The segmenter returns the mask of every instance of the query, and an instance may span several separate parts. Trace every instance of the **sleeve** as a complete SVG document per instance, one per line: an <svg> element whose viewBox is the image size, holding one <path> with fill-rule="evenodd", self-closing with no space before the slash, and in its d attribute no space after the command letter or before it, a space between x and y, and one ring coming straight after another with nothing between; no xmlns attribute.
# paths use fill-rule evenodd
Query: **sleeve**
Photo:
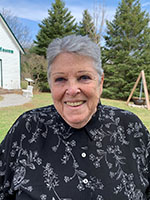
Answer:
<svg viewBox="0 0 150 200"><path fill-rule="evenodd" d="M13 141L18 139L19 138L18 134L20 133L21 127L20 121L20 117L19 117L14 124L10 129L7 134L5 138L0 145L0 200L14 200L12 188L13 170L13 166L15 162L16 159L15 156L11 156L12 150Z"/></svg>
<svg viewBox="0 0 150 200"><path fill-rule="evenodd" d="M9 138L7 134L7 136L2 143L1 145L0 143L0 200L3 200L7 199L8 194L7 194L10 188L11 182L11 168L7 167L9 166L8 163L7 159L9 159L8 156L9 153L8 152L10 151L9 146ZM8 149L7 147L8 145Z"/></svg>
<svg viewBox="0 0 150 200"><path fill-rule="evenodd" d="M148 140L146 151L147 167L148 175L149 186L147 190L147 199L150 200L150 134L147 130Z"/></svg>
<svg viewBox="0 0 150 200"><path fill-rule="evenodd" d="M4 150L2 146L2 143L0 146L0 199L4 199L4 192L3 194L4 187L4 183L5 169L6 165L4 161Z"/></svg>
<svg viewBox="0 0 150 200"><path fill-rule="evenodd" d="M140 178L141 187L145 193L146 198L143 199L148 200L150 200L150 134L148 130L139 118L134 114L130 112L126 113L126 115L125 115L123 120L126 128L126 132L129 137L128 138L130 142L131 145L132 157L135 161L136 160L137 165L137 169L138 175Z"/></svg>
<svg viewBox="0 0 150 200"><path fill-rule="evenodd" d="M135 124L135 131L136 129L134 136L135 141L137 139L140 143L140 145L135 148L135 152L137 153L138 163L137 163L139 171L140 171L142 175L143 173L143 177L141 174L141 183L143 183L142 186L145 182L145 186L147 187L146 192L146 199L149 200L150 200L150 134L148 130L144 125L141 120L137 117L137 120ZM139 127L138 125L139 123Z"/></svg>

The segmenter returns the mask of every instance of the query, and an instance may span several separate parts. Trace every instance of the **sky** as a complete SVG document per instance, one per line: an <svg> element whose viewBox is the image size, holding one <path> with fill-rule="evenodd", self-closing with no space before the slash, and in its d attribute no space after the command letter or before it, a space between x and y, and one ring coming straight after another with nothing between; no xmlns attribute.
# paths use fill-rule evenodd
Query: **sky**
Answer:
<svg viewBox="0 0 150 200"><path fill-rule="evenodd" d="M48 9L51 9L51 4L55 2L54 0L0 0L0 10L5 9L9 10L12 14L18 17L21 23L25 26L27 26L30 31L32 39L36 39L36 35L38 34L39 28L38 24L41 23L42 20L48 16ZM101 5L101 10L103 5L103 7L105 12L105 20L109 20L110 21L113 19L116 9L121 1L122 0L64 0L65 4L65 7L68 8L71 13L76 19L77 22L81 21L83 12L87 8L90 13L92 17L93 15L94 9L94 5ZM150 13L150 0L142 0L140 1L142 10L145 10ZM103 32L105 32L106 25L104 24L103 28Z"/></svg>

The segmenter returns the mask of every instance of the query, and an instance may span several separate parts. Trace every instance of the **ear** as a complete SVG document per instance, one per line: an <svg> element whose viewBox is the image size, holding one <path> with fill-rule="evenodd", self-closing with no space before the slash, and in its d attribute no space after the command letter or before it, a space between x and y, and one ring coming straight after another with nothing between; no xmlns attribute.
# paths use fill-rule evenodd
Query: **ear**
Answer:
<svg viewBox="0 0 150 200"><path fill-rule="evenodd" d="M101 96L103 89L104 77L104 72L101 77L100 88L99 87L100 91L100 96Z"/></svg>

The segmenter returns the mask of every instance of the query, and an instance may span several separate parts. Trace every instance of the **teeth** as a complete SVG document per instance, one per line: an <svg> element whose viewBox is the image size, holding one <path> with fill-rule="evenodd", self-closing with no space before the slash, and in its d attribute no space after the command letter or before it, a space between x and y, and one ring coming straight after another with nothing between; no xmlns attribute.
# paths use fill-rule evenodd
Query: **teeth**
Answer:
<svg viewBox="0 0 150 200"><path fill-rule="evenodd" d="M84 103L82 102L84 101L81 101L77 102L66 102L67 105L74 106L78 106Z"/></svg>

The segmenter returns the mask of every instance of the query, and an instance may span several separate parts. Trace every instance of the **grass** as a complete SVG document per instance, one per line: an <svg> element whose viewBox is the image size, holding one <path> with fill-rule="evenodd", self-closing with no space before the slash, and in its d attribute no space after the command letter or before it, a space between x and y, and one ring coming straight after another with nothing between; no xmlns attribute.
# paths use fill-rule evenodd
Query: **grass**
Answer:
<svg viewBox="0 0 150 200"><path fill-rule="evenodd" d="M52 104L52 99L50 94L48 93L38 93L40 94L35 94L31 102L25 104L20 106L16 106L10 107L0 108L0 114L1 118L0 123L0 142L4 138L7 132L14 122L18 117L20 115L24 112L31 109L44 106L51 104ZM126 102L113 100L103 99L101 100L102 104L109 105L121 108L127 110L128 110L136 114L143 122L150 132L150 122L149 124L150 118L150 111L146 109L142 108L140 108L130 107L126 105Z"/></svg>

